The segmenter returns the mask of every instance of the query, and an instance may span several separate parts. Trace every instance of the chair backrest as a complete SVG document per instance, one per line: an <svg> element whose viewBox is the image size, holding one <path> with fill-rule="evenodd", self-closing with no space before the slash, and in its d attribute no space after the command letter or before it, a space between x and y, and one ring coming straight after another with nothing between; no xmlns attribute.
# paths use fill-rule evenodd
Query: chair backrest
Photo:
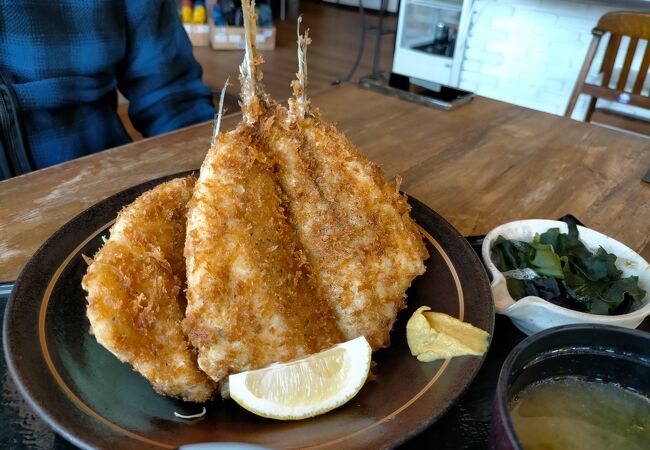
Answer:
<svg viewBox="0 0 650 450"><path fill-rule="evenodd" d="M646 13L623 11L625 12L611 12L603 15L600 19L595 29L597 29L614 34L628 36L643 39L650 39L650 13Z"/></svg>
<svg viewBox="0 0 650 450"><path fill-rule="evenodd" d="M650 13L628 12L613 12L603 15L592 32L594 36L565 114L570 117L581 92L590 95L592 99L585 120L589 121L595 107L596 99L600 98L640 107L650 109L650 98L642 92L650 64ZM599 46L601 40L608 32L610 36L599 71L599 84L586 83L586 79ZM623 37L629 37L629 44L615 87L610 87L612 76L615 71L614 65L620 50ZM637 49L641 40L646 40L646 47L635 79L630 80L631 69Z"/></svg>
<svg viewBox="0 0 650 450"><path fill-rule="evenodd" d="M650 13L618 12L604 14L599 21L594 31L609 32L611 35L601 67L603 77L601 86L608 86L611 80L614 64L619 51L621 41L623 36L628 36L630 40L624 62L616 87L617 91L624 91L627 84L632 63L640 40L650 40ZM644 55L632 91L636 95L640 96L650 64L650 45L646 44Z"/></svg>
<svg viewBox="0 0 650 450"><path fill-rule="evenodd" d="M13 88L13 79L9 73L0 68L0 181L4 179L30 172L35 168L26 147L26 142L20 111L20 104Z"/></svg>

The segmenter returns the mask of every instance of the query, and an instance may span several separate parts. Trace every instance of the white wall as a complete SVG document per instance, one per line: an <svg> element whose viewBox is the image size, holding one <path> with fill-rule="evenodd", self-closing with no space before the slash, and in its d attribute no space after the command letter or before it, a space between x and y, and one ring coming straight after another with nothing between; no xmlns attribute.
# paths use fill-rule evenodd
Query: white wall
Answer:
<svg viewBox="0 0 650 450"><path fill-rule="evenodd" d="M460 88L471 90L481 95L556 114L564 114L570 96L592 38L591 31L601 16L610 11L632 9L624 3L591 1L551 0L475 0L460 81ZM583 118L587 99L582 97L573 117ZM636 50L638 55L644 46Z"/></svg>

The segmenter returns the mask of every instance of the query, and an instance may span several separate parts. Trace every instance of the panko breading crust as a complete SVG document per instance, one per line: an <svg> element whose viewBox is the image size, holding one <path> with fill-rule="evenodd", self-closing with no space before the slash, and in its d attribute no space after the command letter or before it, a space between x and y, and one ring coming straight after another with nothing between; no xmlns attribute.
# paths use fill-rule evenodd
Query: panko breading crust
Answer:
<svg viewBox="0 0 650 450"><path fill-rule="evenodd" d="M307 94L307 49L311 41L307 31L301 36L298 19L298 74L292 85L295 94L289 101L289 110L270 101L266 119L262 123L264 139L277 163L278 179L289 200L289 213L314 275L314 281L321 296L335 309L338 326L348 340L364 335L374 350L390 345L389 334L399 311L405 307L405 293L414 278L425 271L424 261L429 256L414 222L409 216L410 209L405 196L399 193L399 179L394 186L386 181L380 168L369 160L334 126L321 121L319 113L312 109Z"/></svg>
<svg viewBox="0 0 650 450"><path fill-rule="evenodd" d="M98 342L149 380L157 392L189 401L204 402L213 395L217 385L197 367L195 352L189 345L181 327L185 306L185 263L183 255L185 236L187 203L191 196L194 185L194 178L181 178L164 183L143 194L121 211L110 231L110 237L91 262L81 284L87 292L87 313L92 331Z"/></svg>
<svg viewBox="0 0 650 450"><path fill-rule="evenodd" d="M379 167L363 156L346 137L333 126L321 122L317 115L311 114L305 119L290 119L285 108L275 106L272 120L267 120L265 132L267 143L277 161L278 178L289 201L289 214L312 270L319 293L335 310L338 325L347 340L364 335L374 350L390 345L389 333L399 311L405 307L405 293L414 278L425 271L423 261L429 256L415 224L409 216L410 208L398 188L386 182Z"/></svg>
<svg viewBox="0 0 650 450"><path fill-rule="evenodd" d="M198 365L216 381L221 381L230 374L261 367L317 352L342 341L342 336L335 324L333 312L312 287L307 263L285 211L285 201L273 173L273 162L259 148L259 144L248 125L242 124L235 130L219 136L205 159L188 210L187 237L185 250L188 284L188 303L184 327L191 342L198 350Z"/></svg>
<svg viewBox="0 0 650 450"><path fill-rule="evenodd" d="M399 311L405 307L405 292L415 277L424 272L428 254L399 187L386 182L379 167L368 160L334 126L322 122L306 98L308 35L298 37L299 71L289 109L275 103L264 91L258 66L263 60L256 54L254 4L249 0L242 0L247 43L241 70L243 119L233 132L219 134L220 119L196 184L191 179L175 180L148 191L121 212L106 245L98 252L83 282L88 292L88 315L99 342L148 378L159 392L199 402L210 397L219 382L222 395L228 396L227 376L312 354L344 341L364 335L374 350L390 345L389 334ZM187 305L183 293L185 269L187 276Z"/></svg>

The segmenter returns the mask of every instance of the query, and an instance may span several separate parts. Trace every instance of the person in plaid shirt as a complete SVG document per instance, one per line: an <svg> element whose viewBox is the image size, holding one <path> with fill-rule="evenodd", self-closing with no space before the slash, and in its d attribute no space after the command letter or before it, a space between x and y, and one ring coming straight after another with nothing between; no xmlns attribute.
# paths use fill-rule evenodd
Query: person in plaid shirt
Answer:
<svg viewBox="0 0 650 450"><path fill-rule="evenodd" d="M117 113L117 89L129 99L129 116L135 128L145 136L152 136L213 118L215 114L211 92L201 81L202 69L193 57L191 45L183 29L173 0L0 0L0 82L14 93L25 143L25 151L33 169L41 168L130 142ZM8 117L0 117L0 124L7 124Z"/></svg>

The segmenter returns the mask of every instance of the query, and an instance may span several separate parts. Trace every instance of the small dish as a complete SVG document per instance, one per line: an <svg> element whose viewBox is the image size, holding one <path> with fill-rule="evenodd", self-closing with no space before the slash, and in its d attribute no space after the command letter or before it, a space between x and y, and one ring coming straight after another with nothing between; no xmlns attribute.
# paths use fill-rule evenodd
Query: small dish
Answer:
<svg viewBox="0 0 650 450"><path fill-rule="evenodd" d="M635 275L639 277L639 286L647 292L641 305L635 305L630 313L612 316L599 315L571 310L554 304L536 296L527 296L515 302L508 291L505 278L492 262L490 252L499 234L507 239L514 239L530 242L537 233L542 233L551 228L559 228L562 233L568 233L567 223L551 220L533 219L510 222L496 227L487 234L482 245L482 257L492 277L491 285L496 312L508 316L516 327L526 334L530 335L551 327L576 323L589 323L614 325L629 328L636 328L650 313L650 265L640 255L621 243L603 234L582 226L578 226L581 241L593 252L600 246L617 256L616 266L623 272L623 276Z"/></svg>
<svg viewBox="0 0 650 450"><path fill-rule="evenodd" d="M497 385L491 425L491 435L492 447L497 450L524 450L515 430L510 411L511 403L525 388L548 379L560 379L566 377L611 384L646 397L650 395L650 334L640 331L605 325L577 324L558 327L541 332L522 341L510 353L503 364Z"/></svg>

